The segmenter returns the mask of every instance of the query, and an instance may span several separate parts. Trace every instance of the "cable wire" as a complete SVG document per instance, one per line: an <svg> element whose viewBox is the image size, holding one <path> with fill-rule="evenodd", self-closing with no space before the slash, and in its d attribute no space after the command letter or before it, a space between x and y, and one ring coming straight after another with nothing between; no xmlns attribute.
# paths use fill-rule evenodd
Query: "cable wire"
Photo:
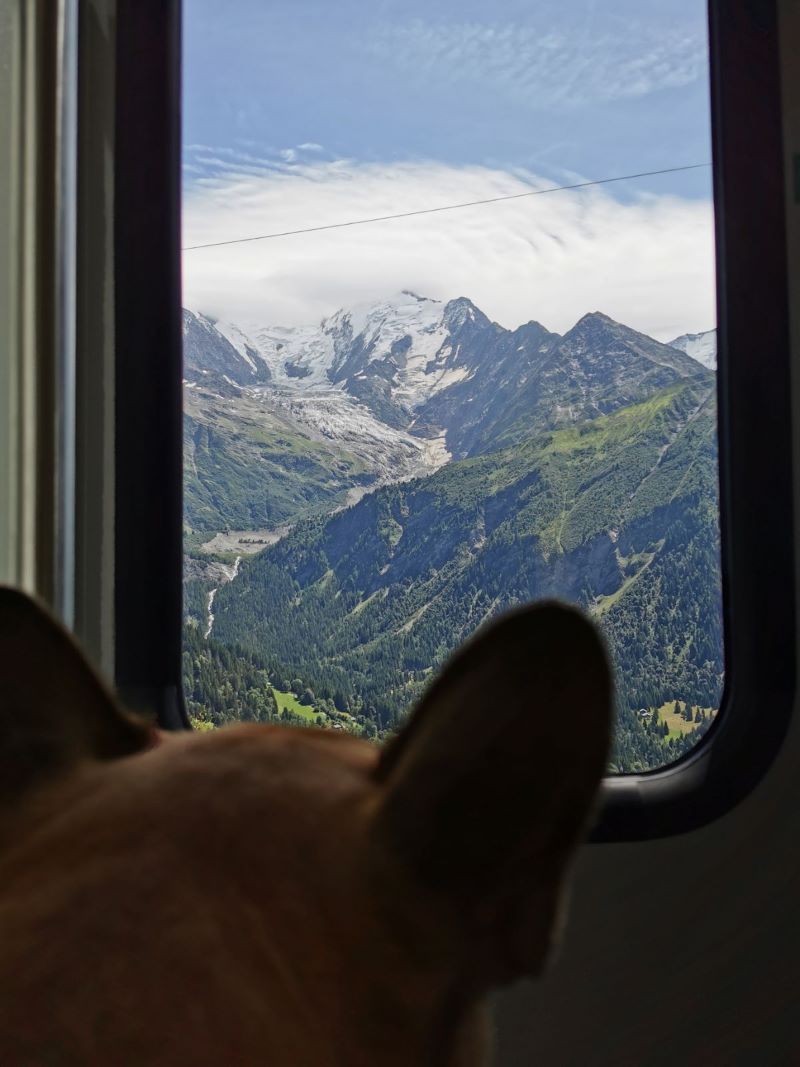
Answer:
<svg viewBox="0 0 800 1067"><path fill-rule="evenodd" d="M701 163L582 182L574 184L527 191L467 202L415 210L382 216L321 225L292 230L206 243L183 247L180 251L185 252L237 244L254 242L342 228L364 225L435 213L485 205L528 197L539 196L557 192L573 190L648 177L709 168L711 163Z"/></svg>

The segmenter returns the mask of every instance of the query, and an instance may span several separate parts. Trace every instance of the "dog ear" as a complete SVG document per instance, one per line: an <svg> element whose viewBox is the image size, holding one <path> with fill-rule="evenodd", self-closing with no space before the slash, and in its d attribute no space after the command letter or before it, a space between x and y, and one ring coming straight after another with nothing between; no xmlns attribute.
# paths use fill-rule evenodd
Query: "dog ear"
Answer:
<svg viewBox="0 0 800 1067"><path fill-rule="evenodd" d="M85 758L110 759L138 751L146 747L150 738L146 726L126 714L88 662L69 633L46 609L21 591L0 586L0 802L9 802L29 788L53 778Z"/></svg>
<svg viewBox="0 0 800 1067"><path fill-rule="evenodd" d="M405 729L385 749L376 774L386 790L374 827L418 882L442 897L459 924L470 979L483 989L540 971L546 961L558 918L560 896L569 861L584 832L607 759L611 716L611 676L603 646L594 626L573 609L551 602L513 612L479 633L452 658L415 711Z"/></svg>

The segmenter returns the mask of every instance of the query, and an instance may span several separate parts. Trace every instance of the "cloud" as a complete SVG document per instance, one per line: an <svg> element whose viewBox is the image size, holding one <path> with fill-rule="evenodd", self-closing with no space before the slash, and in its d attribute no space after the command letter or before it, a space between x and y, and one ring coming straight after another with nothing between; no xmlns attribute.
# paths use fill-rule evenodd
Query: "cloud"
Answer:
<svg viewBox="0 0 800 1067"><path fill-rule="evenodd" d="M624 203L598 187L360 226L184 252L184 292L187 305L238 323L295 324L313 322L343 306L380 300L406 287L443 301L462 294L471 298L490 316L509 328L534 318L562 333L587 311L598 310L662 340L714 325L713 213L710 202L632 192ZM261 168L236 165L191 183L184 198L184 245L193 245L316 226L522 192L550 184L527 172L425 162L366 164L341 159L333 162L279 164Z"/></svg>
<svg viewBox="0 0 800 1067"><path fill-rule="evenodd" d="M312 142L301 143L294 148L283 148L271 156L263 154L268 150L254 142L247 142L249 147L262 149L259 154L228 146L222 147L215 147L199 144L184 145L183 154L185 158L184 170L195 173L216 174L241 170L258 174L266 170L285 168L300 159L300 153L314 153L315 158L326 150L323 146Z"/></svg>
<svg viewBox="0 0 800 1067"><path fill-rule="evenodd" d="M643 96L660 90L684 87L704 76L707 68L707 42L689 26L666 26L629 20L616 23L613 31L593 31L586 25L560 30L543 20L541 25L521 25L514 23L444 22L417 19L401 24L387 24L371 32L363 44L366 51L407 77L429 85L433 82L470 83L488 90L502 91L539 109L568 108L606 101Z"/></svg>

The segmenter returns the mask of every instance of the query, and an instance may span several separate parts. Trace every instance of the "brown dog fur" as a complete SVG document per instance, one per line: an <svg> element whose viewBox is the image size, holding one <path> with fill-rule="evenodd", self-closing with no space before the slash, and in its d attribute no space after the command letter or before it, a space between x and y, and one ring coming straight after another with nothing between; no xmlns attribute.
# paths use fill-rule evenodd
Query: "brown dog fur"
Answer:
<svg viewBox="0 0 800 1067"><path fill-rule="evenodd" d="M18 1067L77 1065L271 1065L275 1067L478 1067L488 1056L481 1001L490 988L541 972L551 947L566 870L582 835L605 764L610 722L610 676L597 632L577 612L553 603L516 611L484 630L450 661L399 736L385 748L325 731L249 726L167 738L154 748L147 730L121 710L60 625L24 595L0 588L0 1062Z"/></svg>

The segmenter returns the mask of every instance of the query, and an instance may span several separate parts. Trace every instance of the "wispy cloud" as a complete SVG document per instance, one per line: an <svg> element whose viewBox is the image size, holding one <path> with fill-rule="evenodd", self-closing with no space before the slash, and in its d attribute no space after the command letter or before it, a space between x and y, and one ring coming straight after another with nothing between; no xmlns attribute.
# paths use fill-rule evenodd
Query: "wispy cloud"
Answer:
<svg viewBox="0 0 800 1067"><path fill-rule="evenodd" d="M189 252L184 255L184 299L191 306L220 317L246 322L297 324L316 321L340 307L378 299L405 287L442 300L466 294L501 324L512 327L534 318L561 332L587 311L599 310L661 339L714 325L713 220L711 202L642 193L620 203L605 189L592 188L377 224ZM517 193L547 184L534 174L475 166L455 167L433 162L367 164L338 160L330 162L274 162L264 167L234 163L190 184L184 202L184 244L200 244Z"/></svg>
<svg viewBox="0 0 800 1067"><path fill-rule="evenodd" d="M185 161L183 165L186 171L210 174L240 170L254 173L290 167L299 160L312 158L316 160L325 150L322 145L309 142L277 150L272 156L264 154L266 150L254 142L248 142L248 146L261 148L260 154L231 147L215 147L199 144L185 145L183 151Z"/></svg>
<svg viewBox="0 0 800 1067"><path fill-rule="evenodd" d="M589 25L554 31L551 19L539 25L508 23L434 21L415 19L403 24L388 24L370 32L364 43L365 49L408 78L429 84L439 81L482 84L486 91L502 91L537 108L572 107L590 103L642 96L659 90L679 88L702 78L707 68L706 42L688 26L671 28L635 20L620 21L614 33L606 31L595 35Z"/></svg>

